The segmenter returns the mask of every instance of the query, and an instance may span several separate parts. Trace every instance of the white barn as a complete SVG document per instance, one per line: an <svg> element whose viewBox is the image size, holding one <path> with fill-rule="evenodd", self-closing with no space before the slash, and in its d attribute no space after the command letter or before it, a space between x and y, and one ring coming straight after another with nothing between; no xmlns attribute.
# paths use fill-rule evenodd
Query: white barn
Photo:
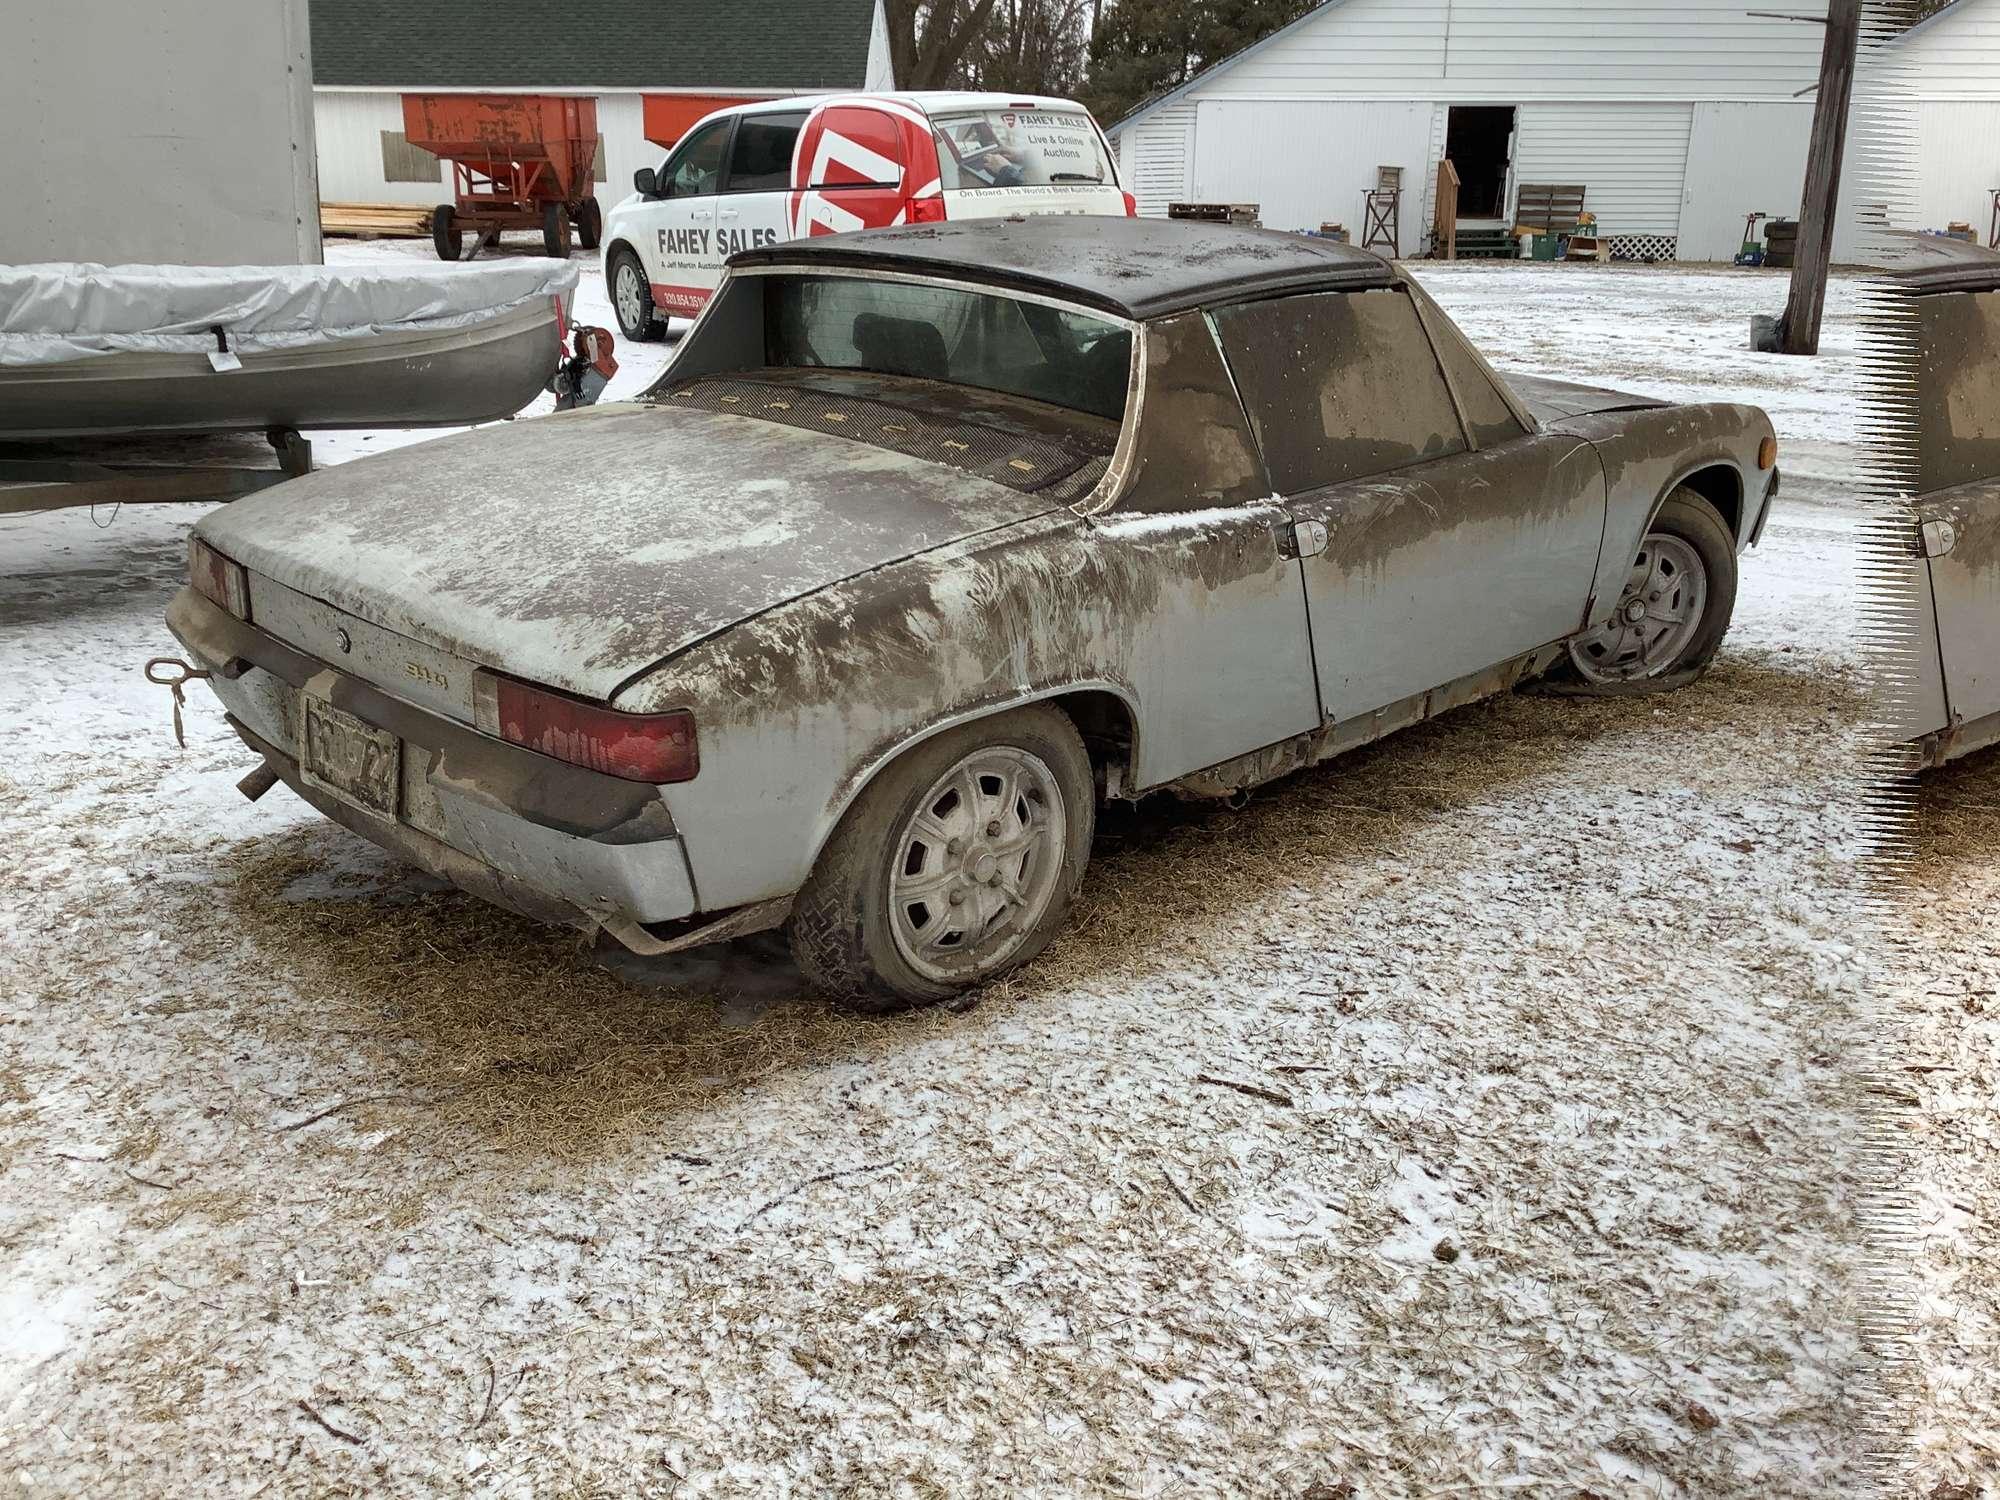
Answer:
<svg viewBox="0 0 2000 1500"><path fill-rule="evenodd" d="M644 135L641 100L648 95L678 96L695 115L735 99L891 87L889 36L880 0L574 0L559 7L532 0L310 0L319 190L323 202L404 202L429 206L452 196L451 172L435 156L409 148L403 138L402 92L499 92L594 96L602 145L595 174L606 206L628 194L634 170L659 164L664 152Z"/></svg>
<svg viewBox="0 0 2000 1500"><path fill-rule="evenodd" d="M1993 191L2000 188L2000 0L1960 0L1909 31L1897 47L1898 79L1909 109L1914 138L1911 228L1941 230L1954 221L1971 224L1983 242L1993 231Z"/></svg>
<svg viewBox="0 0 2000 1500"><path fill-rule="evenodd" d="M1337 221L1361 238L1363 196L1383 164L1403 168L1402 252L1426 252L1437 163L1448 151L1460 173L1459 224L1509 226L1521 184L1580 185L1616 255L1727 261L1741 245L1746 213L1797 214L1824 32L1825 0L1789 0L1769 7L1804 20L1759 16L1753 0L1540 0L1326 0L1299 20L1141 107L1112 128L1123 175L1145 213L1162 214L1173 200L1256 203L1267 227L1302 230ZM1851 258L1858 238L1849 226L1836 236L1836 257ZM1844 193L1846 225L1853 224L1851 193Z"/></svg>

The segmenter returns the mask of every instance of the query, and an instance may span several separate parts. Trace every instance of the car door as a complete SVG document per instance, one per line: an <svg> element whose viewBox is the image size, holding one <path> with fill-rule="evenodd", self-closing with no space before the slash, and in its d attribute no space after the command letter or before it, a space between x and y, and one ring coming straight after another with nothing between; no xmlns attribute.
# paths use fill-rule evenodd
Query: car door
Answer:
<svg viewBox="0 0 2000 1500"><path fill-rule="evenodd" d="M1922 551L1928 559L1937 634L1951 720L1960 731L2000 713L2000 290L1951 291L1915 297L1916 346L1924 352L1924 377L1915 394L1917 511L1922 523Z"/></svg>
<svg viewBox="0 0 2000 1500"><path fill-rule="evenodd" d="M646 208L636 240L650 280L656 305L669 314L687 317L698 314L721 279L722 258L716 240L717 199L737 119L727 115L697 127L677 147L659 173L659 195Z"/></svg>
<svg viewBox="0 0 2000 1500"><path fill-rule="evenodd" d="M1528 431L1469 355L1453 347L1442 358L1407 290L1393 288L1278 298L1224 309L1216 315L1219 335L1277 490L1299 528L1308 614L1323 715L1340 724L1403 707L1398 723L1442 706L1408 701L1565 638L1582 627L1603 537L1607 482L1595 451L1580 439Z"/></svg>
<svg viewBox="0 0 2000 1500"><path fill-rule="evenodd" d="M807 114L806 110L746 113L739 117L716 210L716 249L722 261L739 252L789 238L788 219L793 160Z"/></svg>

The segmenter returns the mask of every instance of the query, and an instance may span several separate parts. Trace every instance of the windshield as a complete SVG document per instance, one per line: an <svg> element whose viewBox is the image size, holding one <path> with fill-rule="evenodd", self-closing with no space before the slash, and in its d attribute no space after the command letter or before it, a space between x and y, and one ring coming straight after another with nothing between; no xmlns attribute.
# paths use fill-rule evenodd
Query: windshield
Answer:
<svg viewBox="0 0 2000 1500"><path fill-rule="evenodd" d="M1092 118L1080 111L1036 111L993 109L934 116L943 191L1029 186L1110 184L1115 178Z"/></svg>
<svg viewBox="0 0 2000 1500"><path fill-rule="evenodd" d="M772 366L856 370L939 381L1006 393L1115 420L1122 420L1129 376L1131 333L1101 318L1004 297L924 284L855 278L803 276L772 278L766 319L767 363Z"/></svg>

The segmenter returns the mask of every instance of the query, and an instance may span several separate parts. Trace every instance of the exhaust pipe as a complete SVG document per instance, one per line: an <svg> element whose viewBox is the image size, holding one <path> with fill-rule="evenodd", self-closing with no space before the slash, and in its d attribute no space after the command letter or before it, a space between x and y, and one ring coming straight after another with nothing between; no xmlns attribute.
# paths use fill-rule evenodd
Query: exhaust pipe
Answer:
<svg viewBox="0 0 2000 1500"><path fill-rule="evenodd" d="M249 801L255 803L278 783L279 777L268 762L264 762L237 782L237 789Z"/></svg>

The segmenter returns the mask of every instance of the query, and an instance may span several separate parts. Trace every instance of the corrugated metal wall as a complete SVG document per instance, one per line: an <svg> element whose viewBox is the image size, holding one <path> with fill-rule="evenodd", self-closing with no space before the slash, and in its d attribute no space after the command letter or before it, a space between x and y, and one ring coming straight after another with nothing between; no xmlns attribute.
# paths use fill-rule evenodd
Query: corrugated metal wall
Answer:
<svg viewBox="0 0 2000 1500"><path fill-rule="evenodd" d="M2000 0L1956 0L1955 4L1912 33L1899 48L1899 64L1910 69L1918 97L1925 100L2000 100Z"/></svg>
<svg viewBox="0 0 2000 1500"><path fill-rule="evenodd" d="M1795 218L1801 206L1805 154L1814 108L1810 99L1793 104L1704 103L1694 106L1677 254L1683 259L1728 260L1741 248L1746 214L1755 211Z"/></svg>
<svg viewBox="0 0 2000 1500"><path fill-rule="evenodd" d="M1357 244L1363 235L1363 194L1375 184L1378 165L1401 166L1405 188L1400 240L1405 254L1421 249L1428 220L1423 201L1434 105L1419 102L1257 101L1211 100L1197 106L1192 196L1203 201L1258 202L1264 226L1285 229L1318 228L1324 221L1345 224Z"/></svg>
<svg viewBox="0 0 2000 1500"><path fill-rule="evenodd" d="M1164 216L1170 203L1190 199L1196 109L1192 103L1170 106L1152 113L1141 125L1121 137L1120 168L1126 189L1135 195L1141 215Z"/></svg>
<svg viewBox="0 0 2000 1500"><path fill-rule="evenodd" d="M1334 93L1344 96L1433 97L1446 84L1464 101L1500 103L1566 99L1788 98L1815 80L1823 34L1818 26L1758 15L1744 0L1688 0L1671 5L1652 0L1397 0L1347 0L1206 81L1197 92L1204 99L1228 94L1276 97ZM1771 10L1824 15L1825 0L1801 0Z"/></svg>
<svg viewBox="0 0 2000 1500"><path fill-rule="evenodd" d="M1691 104L1614 104L1580 103L1526 105L1519 110L1514 182L1585 185L1587 209L1597 215L1602 235L1677 235L1685 183L1692 114Z"/></svg>
<svg viewBox="0 0 2000 1500"><path fill-rule="evenodd" d="M1992 189L2000 187L2000 101L1932 100L1916 104L1918 184L1914 205L1918 227L1942 230L1953 220L1971 223L1984 243L1991 229Z"/></svg>

